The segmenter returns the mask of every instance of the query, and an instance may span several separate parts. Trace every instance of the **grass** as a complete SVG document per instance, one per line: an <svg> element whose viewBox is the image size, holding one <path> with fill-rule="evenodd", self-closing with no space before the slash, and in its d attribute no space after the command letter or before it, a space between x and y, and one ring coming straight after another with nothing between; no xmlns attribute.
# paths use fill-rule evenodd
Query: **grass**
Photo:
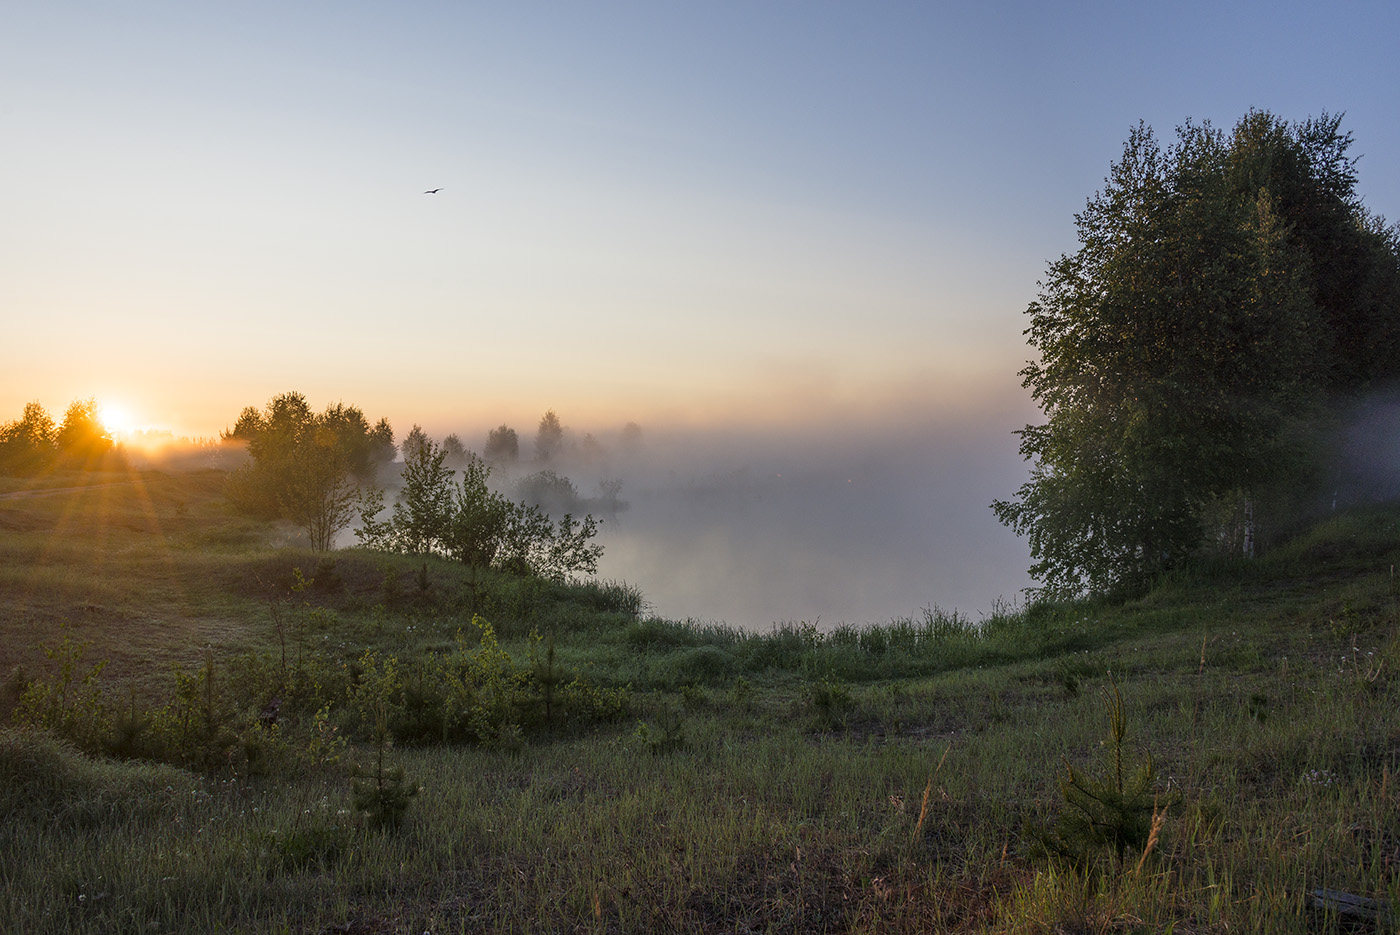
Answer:
<svg viewBox="0 0 1400 935"><path fill-rule="evenodd" d="M1312 932L1347 929L1335 906L1315 908L1310 893L1325 888L1400 905L1400 584L1400 510L1385 508L1337 516L1250 564L1221 562L1173 577L1136 601L1006 609L976 623L939 611L864 629L781 625L761 633L647 617L637 590L612 582L570 588L351 550L318 557L285 532L229 514L215 473L101 478L108 486L0 499L0 671L58 684L44 646L86 643L78 674L100 660L104 721L67 738L25 726L0 731L0 919L23 932L731 932ZM1059 786L1069 770L1098 777L1111 761L1103 693L1116 683L1124 704L1127 761L1152 757L1155 832L1147 845L1076 860L1046 856L1036 842L1071 808ZM370 696L384 699L387 723L407 724L450 699L514 722L503 735L490 718L447 745L401 727L385 757L422 791L386 830L354 807L351 764L375 768ZM181 741L123 760L104 753L124 707L185 724ZM473 617L489 620L506 660L496 679L459 674L490 668ZM555 702L579 716L543 717L540 688L573 680L576 694ZM202 720L205 659L213 675L208 726ZM213 744L216 755L196 767L187 745ZM552 664L531 632L554 639ZM274 689L281 706L271 727L265 715ZM610 691L618 710L588 707ZM5 682L9 711L22 685ZM1362 930L1395 930L1384 917Z"/></svg>

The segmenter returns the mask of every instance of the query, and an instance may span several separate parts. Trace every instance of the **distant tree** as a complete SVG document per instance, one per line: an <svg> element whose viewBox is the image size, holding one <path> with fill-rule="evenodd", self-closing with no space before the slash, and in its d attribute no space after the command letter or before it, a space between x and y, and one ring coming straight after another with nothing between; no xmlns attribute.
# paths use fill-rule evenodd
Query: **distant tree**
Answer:
<svg viewBox="0 0 1400 935"><path fill-rule="evenodd" d="M505 424L489 431L483 452L486 461L492 463L513 462L519 459L519 441L516 431Z"/></svg>
<svg viewBox="0 0 1400 935"><path fill-rule="evenodd" d="M640 448L642 441L642 430L639 424L634 421L629 421L623 427L621 431L621 443L624 449L633 452Z"/></svg>
<svg viewBox="0 0 1400 935"><path fill-rule="evenodd" d="M318 432L331 432L336 450L345 458L347 467L358 483L369 484L375 481L379 468L393 461L394 455L392 430L387 420L381 419L372 429L359 407L334 403L315 419Z"/></svg>
<svg viewBox="0 0 1400 935"><path fill-rule="evenodd" d="M464 463L467 459L467 452L464 445L459 436L454 433L445 437L443 441L442 446L447 456L448 463L459 464Z"/></svg>
<svg viewBox="0 0 1400 935"><path fill-rule="evenodd" d="M113 440L99 418L96 399L90 398L71 403L55 436L56 447L61 458L81 464L89 464L107 454L113 447Z"/></svg>
<svg viewBox="0 0 1400 935"><path fill-rule="evenodd" d="M53 419L38 401L33 401L25 405L21 419L16 423L12 423L15 431L11 437L22 439L25 444L38 448L50 446L56 442L58 429Z"/></svg>
<svg viewBox="0 0 1400 935"><path fill-rule="evenodd" d="M562 446L564 433L560 420L556 413L551 409L544 414L540 421L537 431L535 443L535 451L536 457L539 461L546 462L550 460L558 453Z"/></svg>
<svg viewBox="0 0 1400 935"><path fill-rule="evenodd" d="M15 474L30 474L46 468L53 460L56 450L57 428L52 418L41 404L36 401L25 404L21 420L0 425L0 471Z"/></svg>
<svg viewBox="0 0 1400 935"><path fill-rule="evenodd" d="M223 433L222 439L245 441L251 461L231 475L226 486L227 495L244 512L267 519L280 518L298 465L297 448L308 441L315 422L314 414L304 397L295 391L273 397L262 412L250 406L243 409L233 429Z"/></svg>
<svg viewBox="0 0 1400 935"><path fill-rule="evenodd" d="M393 430L387 418L381 418L370 431L367 439L370 462L379 470L395 460L397 453Z"/></svg>
<svg viewBox="0 0 1400 935"><path fill-rule="evenodd" d="M514 484L514 494L521 502L541 507L546 513L557 514L571 511L577 508L579 496L577 488L569 478L547 469L525 476Z"/></svg>
<svg viewBox="0 0 1400 935"><path fill-rule="evenodd" d="M382 494L367 499L362 509L361 525L356 534L366 547L386 551L413 554L452 554L456 535L454 528L457 513L453 480L456 472L447 466L447 450L427 436L420 426L415 425L405 440L401 488L392 506L392 516L386 520L376 518L382 510Z"/></svg>
<svg viewBox="0 0 1400 935"><path fill-rule="evenodd" d="M602 460L606 457L607 452L591 433L586 433L580 445L581 454L585 460L594 462Z"/></svg>
<svg viewBox="0 0 1400 935"><path fill-rule="evenodd" d="M362 489L355 482L351 453L344 448L333 430L322 428L291 452L284 489L279 492L279 506L283 516L305 530L314 550L326 551L332 548L335 536L353 521Z"/></svg>
<svg viewBox="0 0 1400 935"><path fill-rule="evenodd" d="M1396 356L1385 362L1355 347L1345 325L1354 315L1373 322L1382 343L1394 340L1400 318L1389 312L1400 293L1396 252L1364 232L1382 226L1363 214L1351 193L1347 143L1332 117L1288 127L1267 114L1250 113L1228 138L1208 125L1179 127L1177 144L1163 151L1146 126L1133 131L1106 184L1076 219L1081 248L1051 264L1039 298L1029 306L1029 338L1039 355L1021 373L1048 420L1020 430L1022 454L1032 462L1031 478L1012 500L992 504L1000 519L1028 537L1042 596L1061 597L1134 588L1193 555L1207 538L1207 516L1216 504L1234 500L1252 517L1255 498L1305 476L1296 437L1326 388L1359 387L1397 373ZM1336 312L1318 283L1352 264L1350 243L1374 245L1369 280L1380 283L1367 309ZM1310 223L1325 228L1340 216L1351 217L1327 238L1302 235Z"/></svg>
<svg viewBox="0 0 1400 935"><path fill-rule="evenodd" d="M222 440L233 440L248 443L252 442L261 432L264 424L263 414L258 408L250 406L244 408L232 428L224 431L221 435Z"/></svg>
<svg viewBox="0 0 1400 935"><path fill-rule="evenodd" d="M494 564L505 540L512 513L516 506L488 487L490 467L473 453L468 453L460 481L453 491L453 508L447 540L447 551L454 558L474 568L490 567Z"/></svg>
<svg viewBox="0 0 1400 935"><path fill-rule="evenodd" d="M621 505L620 498L620 492L623 486L623 481L619 478L603 478L598 481L598 486L601 498L610 509L615 511Z"/></svg>
<svg viewBox="0 0 1400 935"><path fill-rule="evenodd" d="M420 425L414 424L400 446L400 451L405 462L411 458L423 456L427 449L433 448L435 444L427 435Z"/></svg>

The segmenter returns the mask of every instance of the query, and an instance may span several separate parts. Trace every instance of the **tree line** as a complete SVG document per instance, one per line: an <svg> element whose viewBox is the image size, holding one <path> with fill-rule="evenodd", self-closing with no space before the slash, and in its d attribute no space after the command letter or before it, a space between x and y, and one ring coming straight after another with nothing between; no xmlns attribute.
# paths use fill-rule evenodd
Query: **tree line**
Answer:
<svg viewBox="0 0 1400 935"><path fill-rule="evenodd" d="M101 422L96 399L72 401L61 423L57 423L37 400L26 404L20 419L0 425L0 473L23 476L41 473L60 467L90 468L105 464L114 452L114 439Z"/></svg>
<svg viewBox="0 0 1400 935"><path fill-rule="evenodd" d="M1132 590L1212 549L1228 547L1252 555L1258 526L1278 528L1300 511L1326 475L1326 441L1347 401L1400 378L1400 230L1362 206L1351 134L1331 115L1290 124L1267 112L1251 111L1227 134L1207 123L1179 126L1174 143L1163 148L1145 124L1132 131L1103 188L1075 218L1080 248L1050 264L1038 298L1028 306L1028 341L1038 355L1020 373L1046 418L1017 432L1032 474L1013 498L992 503L998 518L1028 538L1041 597L1056 598Z"/></svg>
<svg viewBox="0 0 1400 935"><path fill-rule="evenodd" d="M475 568L492 568L562 580L594 573L603 548L593 542L599 522L590 514L577 519L568 511L557 522L536 503L510 500L490 488L491 462L467 449L454 434L437 443L415 424L399 447L387 418L371 425L359 408L338 402L316 413L300 393L290 392L275 396L262 410L248 406L222 438L247 444L249 461L230 476L228 496L240 510L259 517L287 519L303 529L316 550L329 550L336 536L359 519L356 536L366 548L402 553L447 556ZM504 424L487 435L486 455L498 462L518 459L518 435ZM546 459L558 451L564 431L552 409L542 420L536 455ZM401 452L400 486L385 517L385 492L379 477ZM556 483L568 480L545 470Z"/></svg>

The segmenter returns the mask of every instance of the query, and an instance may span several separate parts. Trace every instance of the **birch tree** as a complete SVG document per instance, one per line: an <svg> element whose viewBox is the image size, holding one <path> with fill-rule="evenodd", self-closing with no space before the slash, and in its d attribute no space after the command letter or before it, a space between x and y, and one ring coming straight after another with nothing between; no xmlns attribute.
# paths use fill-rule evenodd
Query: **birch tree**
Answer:
<svg viewBox="0 0 1400 935"><path fill-rule="evenodd" d="M1031 463L1031 477L1013 499L992 504L998 518L1029 539L1040 597L1065 597L1135 588L1191 557L1208 534L1202 516L1208 503L1233 496L1251 504L1255 491L1286 477L1296 459L1287 442L1289 423L1308 409L1331 369L1326 315L1319 312L1309 282L1311 259L1294 239L1268 186L1244 183L1240 127L1230 139L1210 126L1186 124L1165 151L1145 125L1133 130L1105 185L1075 218L1080 248L1050 265L1038 297L1029 307L1028 339L1039 355L1020 372L1046 420L1020 430L1021 452Z"/></svg>

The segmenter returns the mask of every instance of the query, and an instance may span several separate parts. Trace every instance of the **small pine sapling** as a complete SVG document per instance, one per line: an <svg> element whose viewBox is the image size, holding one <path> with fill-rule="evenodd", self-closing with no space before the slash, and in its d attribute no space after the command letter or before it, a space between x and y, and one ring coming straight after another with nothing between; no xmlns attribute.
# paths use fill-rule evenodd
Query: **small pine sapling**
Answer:
<svg viewBox="0 0 1400 935"><path fill-rule="evenodd" d="M392 737L389 726L391 706L404 689L395 658L382 659L368 651L360 660L360 678L351 695L352 704L359 709L360 716L373 723L374 766L367 769L356 763L352 769L352 803L356 811L364 813L372 827L383 830L397 827L412 800L422 789L417 783L406 781L403 767L389 764L389 751L392 745Z"/></svg>
<svg viewBox="0 0 1400 935"><path fill-rule="evenodd" d="M388 727L387 701L382 700L376 705L374 738L375 750L375 766L368 771L356 765L352 773L352 802L356 811L365 814L371 826L377 830L394 829L401 823L404 814L411 802L422 790L419 784L406 780L403 766L387 764L388 754L392 740Z"/></svg>
<svg viewBox="0 0 1400 935"><path fill-rule="evenodd" d="M1144 852L1153 844L1162 824L1157 816L1165 813L1166 804L1156 792L1155 767L1149 753L1133 769L1125 763L1127 716L1121 693L1115 681L1110 680L1110 688L1103 691L1110 729L1106 741L1108 761L1099 776L1092 776L1068 763L1058 786L1065 802L1055 826L1039 829L1034 835L1049 856L1067 860L1075 866L1086 867L1105 851L1110 851L1121 860L1129 850Z"/></svg>
<svg viewBox="0 0 1400 935"><path fill-rule="evenodd" d="M552 728L554 715L559 702L559 690L568 680L566 673L558 666L556 658L555 640L552 634L546 639L541 638L537 632L533 632L530 645L531 667L531 679L539 694L546 728ZM544 646L542 654L539 645L543 642Z"/></svg>

